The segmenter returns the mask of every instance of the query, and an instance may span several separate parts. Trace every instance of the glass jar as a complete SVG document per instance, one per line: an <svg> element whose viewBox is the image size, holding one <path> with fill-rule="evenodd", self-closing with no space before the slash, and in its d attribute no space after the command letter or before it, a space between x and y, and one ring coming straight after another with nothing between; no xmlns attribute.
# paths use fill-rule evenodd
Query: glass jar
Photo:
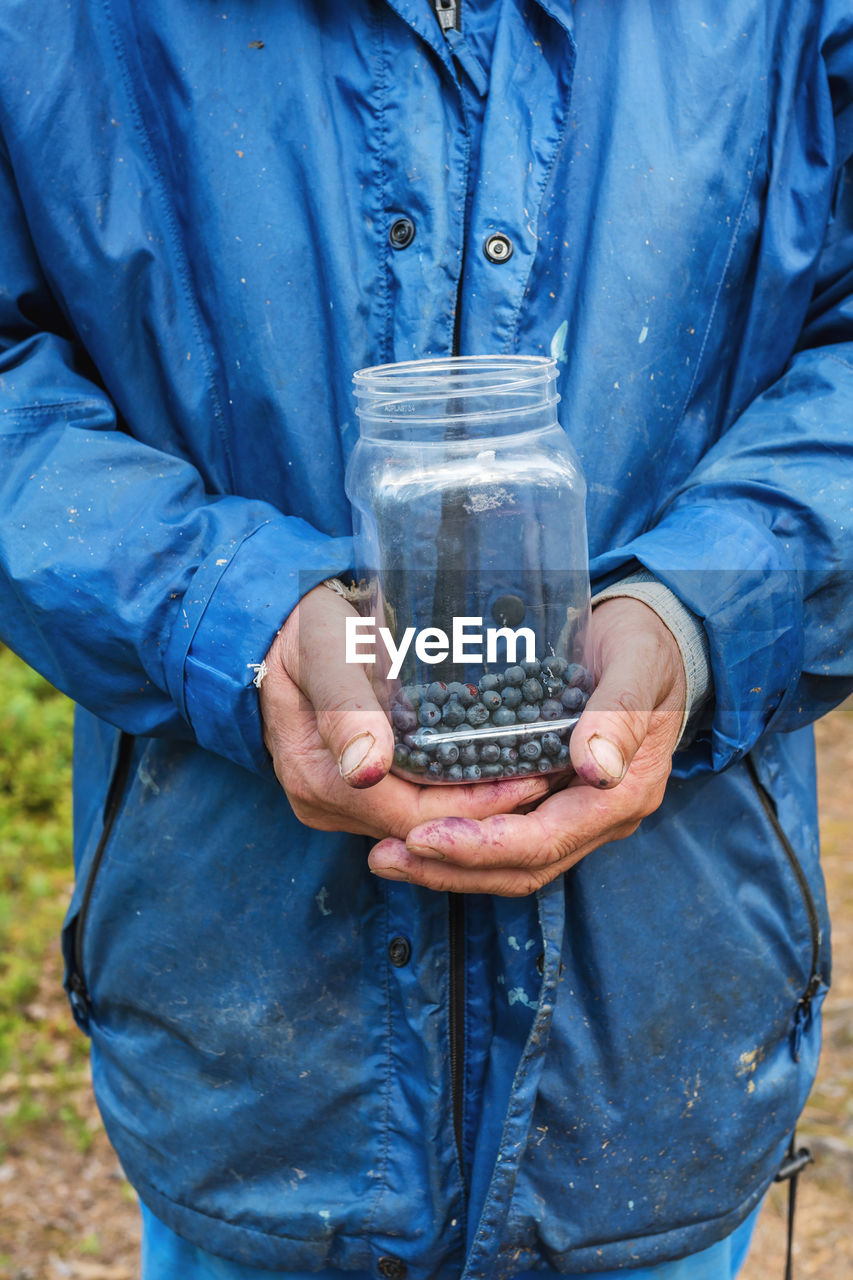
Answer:
<svg viewBox="0 0 853 1280"><path fill-rule="evenodd" d="M539 357L485 356L435 359L367 368L354 374L360 436L347 469L346 487L354 512L356 567L364 598L361 617L348 620L346 661L370 662L377 696L389 715L395 734L394 772L417 782L456 783L569 769L569 736L592 689L587 649L590 604L584 482L576 456L557 419L556 361Z"/></svg>

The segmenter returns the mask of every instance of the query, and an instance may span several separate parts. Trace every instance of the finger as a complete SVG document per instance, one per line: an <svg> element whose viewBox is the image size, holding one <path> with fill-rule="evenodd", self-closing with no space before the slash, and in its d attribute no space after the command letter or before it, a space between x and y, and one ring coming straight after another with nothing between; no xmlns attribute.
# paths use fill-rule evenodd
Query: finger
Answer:
<svg viewBox="0 0 853 1280"><path fill-rule="evenodd" d="M520 805L540 800L548 793L545 779L508 779L472 785L419 786L389 774L365 796L345 801L348 821L355 818L365 826L369 834L396 837L403 842L413 826L452 816L452 820L474 820L497 814L510 813ZM327 794L318 798L319 804L326 806L337 797L332 787Z"/></svg>
<svg viewBox="0 0 853 1280"><path fill-rule="evenodd" d="M570 758L577 775L585 782L603 789L621 784L651 730L662 730L662 749L675 749L686 690L683 664L675 638L656 613L641 601L626 598L606 601L594 610L592 623L598 682L573 732L570 743Z"/></svg>
<svg viewBox="0 0 853 1280"><path fill-rule="evenodd" d="M388 839L374 846L368 857L368 867L380 878L411 883L437 892L484 893L498 896L517 897L529 895L567 870L590 850L582 849L564 859L539 867L512 867L486 868L481 866L461 867L445 862L420 857L408 849L401 841Z"/></svg>
<svg viewBox="0 0 853 1280"><path fill-rule="evenodd" d="M417 801L414 807L409 807L403 832L403 837L415 826L439 820L481 820L497 814L508 814L522 807L538 803L550 794L552 784L546 776L508 778L471 784L450 784L417 787Z"/></svg>
<svg viewBox="0 0 853 1280"><path fill-rule="evenodd" d="M338 764L340 776L350 788L374 787L388 772L393 758L394 744L392 727L377 699L363 664L346 661L345 619L356 612L339 597L318 588L301 602L295 627L287 629L283 637L282 656L285 667L312 708L319 735Z"/></svg>
<svg viewBox="0 0 853 1280"><path fill-rule="evenodd" d="M569 864L606 839L617 838L617 833L625 834L634 821L634 797L621 792L607 797L586 787L569 789L553 795L528 814L511 813L492 816L480 821L457 817L443 818L416 826L409 832L406 842L407 853L465 868L490 869L504 868L537 869L569 859Z"/></svg>
<svg viewBox="0 0 853 1280"><path fill-rule="evenodd" d="M652 679L648 664L637 660L636 649L611 659L606 665L570 739L570 759L577 775L585 782L601 788L611 788L621 783L638 750L647 736L658 695L656 684Z"/></svg>

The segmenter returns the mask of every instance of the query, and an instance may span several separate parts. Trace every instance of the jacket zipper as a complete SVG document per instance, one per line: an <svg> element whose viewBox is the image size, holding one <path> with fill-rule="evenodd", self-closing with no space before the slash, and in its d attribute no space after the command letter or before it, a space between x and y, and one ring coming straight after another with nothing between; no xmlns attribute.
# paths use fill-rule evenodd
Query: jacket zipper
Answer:
<svg viewBox="0 0 853 1280"><path fill-rule="evenodd" d="M460 29L459 12L461 5L461 0L457 4L457 0L433 0L435 12L442 32L446 32L450 28Z"/></svg>
<svg viewBox="0 0 853 1280"><path fill-rule="evenodd" d="M811 948L810 976L805 990L801 996L795 1009L791 1045L792 1056L795 1062L799 1061L803 1036L811 1028L812 1014L812 1002L820 987L822 979L818 969L821 940L821 933L817 909L811 889L797 854L779 820L775 804L770 794L760 780L754 761L747 754L745 762L750 779L770 823L786 856L797 881L809 921Z"/></svg>
<svg viewBox="0 0 853 1280"><path fill-rule="evenodd" d="M449 893L448 898L449 982L449 1037L452 1117L460 1174L465 1181L463 1138L465 1029L465 903L463 894ZM448 30L461 28L461 0L433 0L433 5L440 28L445 36ZM460 345L459 333L461 300L457 291L452 341L452 354L458 357ZM436 588L436 603L443 601L443 608L452 597L453 586L440 575ZM446 539L455 513L444 495L439 534L443 531ZM459 561L460 555L464 558L464 549L453 549L457 552L450 557L455 563L445 566L449 577L460 572Z"/></svg>
<svg viewBox="0 0 853 1280"><path fill-rule="evenodd" d="M464 1182L465 1176L465 1166L463 1152L464 1072L465 1040L464 1036L465 996L465 906L464 895L451 892L448 896L449 922L449 972L450 978L449 1015L451 1097L454 1133L460 1170Z"/></svg>
<svg viewBox="0 0 853 1280"><path fill-rule="evenodd" d="M86 922L97 876L126 791L135 741L134 736L121 732L115 767L106 798L102 830L93 856L75 925L73 953L74 968L69 978L69 987L76 1009L85 1015L91 1003L83 968L83 946Z"/></svg>

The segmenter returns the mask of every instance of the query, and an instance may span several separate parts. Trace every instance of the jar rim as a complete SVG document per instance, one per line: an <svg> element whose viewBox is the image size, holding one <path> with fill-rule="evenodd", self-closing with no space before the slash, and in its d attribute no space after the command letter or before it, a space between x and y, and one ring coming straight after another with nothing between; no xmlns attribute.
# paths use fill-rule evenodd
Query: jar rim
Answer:
<svg viewBox="0 0 853 1280"><path fill-rule="evenodd" d="M411 426L434 421L437 416L445 419L501 418L506 414L516 417L537 414L559 402L556 361L553 357L512 355L438 357L373 366L357 371L353 376L358 415L361 420L404 417Z"/></svg>
<svg viewBox="0 0 853 1280"><path fill-rule="evenodd" d="M525 355L471 355L435 357L370 366L356 371L352 376L358 390L381 392L386 389L398 391L407 385L407 381L437 383L449 375L467 376L471 388L481 394L488 389L481 383L471 381L472 375L495 374L499 379L494 388L528 382L544 377L548 382L557 378L556 358L549 356ZM435 394L435 388L428 386L424 388L424 394ZM458 392L464 395L466 388L460 387Z"/></svg>

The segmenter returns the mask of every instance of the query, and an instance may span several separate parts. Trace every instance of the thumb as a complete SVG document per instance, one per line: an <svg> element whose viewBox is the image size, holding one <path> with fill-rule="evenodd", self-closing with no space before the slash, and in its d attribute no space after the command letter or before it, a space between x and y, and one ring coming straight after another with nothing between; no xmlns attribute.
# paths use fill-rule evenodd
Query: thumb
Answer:
<svg viewBox="0 0 853 1280"><path fill-rule="evenodd" d="M572 734L570 742L570 758L576 773L584 782L603 788L616 787L622 780L647 734L657 699L650 680L643 677L634 659L614 661L606 667Z"/></svg>
<svg viewBox="0 0 853 1280"><path fill-rule="evenodd" d="M362 667L352 666L329 674L336 680L336 685L314 686L314 711L320 736L336 760L343 779L350 787L370 787L383 780L393 760L394 745L392 728Z"/></svg>
<svg viewBox="0 0 853 1280"><path fill-rule="evenodd" d="M345 618L355 612L344 600L321 588L304 599L295 654L293 644L283 646L284 665L313 711L318 733L337 763L343 780L355 789L374 786L388 773L393 759L394 741L391 725L376 696L364 665L346 661Z"/></svg>

